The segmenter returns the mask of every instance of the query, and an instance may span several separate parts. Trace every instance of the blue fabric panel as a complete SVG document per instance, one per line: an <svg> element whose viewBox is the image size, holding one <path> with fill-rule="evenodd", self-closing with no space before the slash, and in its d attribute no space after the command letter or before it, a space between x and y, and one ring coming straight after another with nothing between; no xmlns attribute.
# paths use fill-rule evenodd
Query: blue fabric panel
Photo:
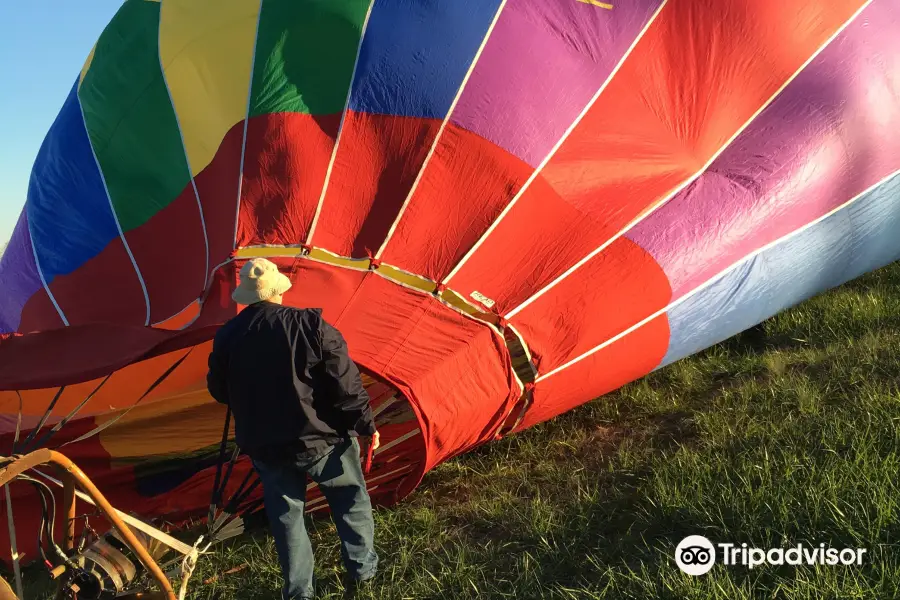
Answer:
<svg viewBox="0 0 900 600"><path fill-rule="evenodd" d="M499 6L499 0L375 0L362 44L350 101L350 109L361 112L440 119L444 119L472 61L486 34Z"/></svg>
<svg viewBox="0 0 900 600"><path fill-rule="evenodd" d="M661 367L665 366L729 338L808 298L900 259L900 174L867 193L852 204L806 230L754 257L670 311L669 316L671 332L669 349Z"/></svg>
<svg viewBox="0 0 900 600"><path fill-rule="evenodd" d="M118 230L112 213L99 170L95 162L79 105L76 82L41 146L33 168L28 190L26 209L39 264L48 285L56 275L68 274L101 252L107 244L118 236Z"/></svg>

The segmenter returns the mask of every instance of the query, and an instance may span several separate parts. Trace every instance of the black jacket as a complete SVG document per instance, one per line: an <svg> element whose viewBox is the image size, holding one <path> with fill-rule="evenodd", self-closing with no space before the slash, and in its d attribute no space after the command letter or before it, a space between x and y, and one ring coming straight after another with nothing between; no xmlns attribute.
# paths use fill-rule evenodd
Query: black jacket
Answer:
<svg viewBox="0 0 900 600"><path fill-rule="evenodd" d="M348 355L347 345L339 332L323 320L319 309L296 309L262 301L248 307L218 330L209 359L208 389L213 398L231 408L234 418L237 445L252 458L271 459L278 455L320 455L333 444L349 436L374 434L375 426L367 393L363 387L359 371Z"/></svg>

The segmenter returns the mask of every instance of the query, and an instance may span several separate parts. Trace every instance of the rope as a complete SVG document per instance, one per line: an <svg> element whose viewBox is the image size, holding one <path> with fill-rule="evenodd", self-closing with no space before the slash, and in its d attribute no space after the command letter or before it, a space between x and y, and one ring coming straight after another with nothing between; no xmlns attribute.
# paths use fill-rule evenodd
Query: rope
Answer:
<svg viewBox="0 0 900 600"><path fill-rule="evenodd" d="M254 490L261 484L261 480L257 476L249 487L245 486L255 474L255 471L251 469L246 475L239 488L224 507L222 514L217 517L210 527L211 535L218 541L232 537L232 530L242 524L244 516L248 515L253 504L244 511L239 512L238 509L243 502L247 500Z"/></svg>
<svg viewBox="0 0 900 600"><path fill-rule="evenodd" d="M196 567L200 554L205 554L213 543L209 543L200 551L199 546L205 537L201 535L194 544L189 554L184 557L181 564L181 582L178 599L185 600L187 591L187 585Z"/></svg>
<svg viewBox="0 0 900 600"><path fill-rule="evenodd" d="M19 390L15 390L19 401L19 405L16 428L12 448L10 455L15 454L15 450L18 444L21 430L21 426L23 414L23 399L21 394Z"/></svg>
<svg viewBox="0 0 900 600"><path fill-rule="evenodd" d="M210 501L208 520L209 533L212 535L218 506L221 501L226 486L231 474L234 462L239 448L235 447L224 481L222 481L223 466L225 461L225 455L227 450L228 438L232 414L230 407L228 407L226 413L223 430L222 437L220 444L219 455L213 489Z"/></svg>
<svg viewBox="0 0 900 600"><path fill-rule="evenodd" d="M130 515L116 509L116 515L123 520L126 524L171 548L183 555L189 554L191 549L188 545ZM44 479L60 487L64 486L62 482L34 468L33 471ZM81 500L93 506L97 506L91 497L76 489L75 495Z"/></svg>
<svg viewBox="0 0 900 600"><path fill-rule="evenodd" d="M65 390L67 386L61 386L53 398L36 426L23 442L23 447L27 447L34 439L48 419L62 394ZM13 454L16 454L15 448Z"/></svg>
<svg viewBox="0 0 900 600"><path fill-rule="evenodd" d="M85 406L108 381L112 377L112 373L104 377L103 381L72 410L55 425L39 440L33 446L33 448L40 448L45 446L55 434L59 432L71 419L75 417L80 410ZM23 454L28 452L23 450Z"/></svg>
<svg viewBox="0 0 900 600"><path fill-rule="evenodd" d="M20 562L20 557L17 550L16 533L9 484L5 486L8 521L9 538L11 545L12 557L15 581L17 594L19 598L24 598L24 590Z"/></svg>
<svg viewBox="0 0 900 600"><path fill-rule="evenodd" d="M157 387L167 379L187 358L195 348L192 347L186 354L179 359L158 378L153 383L135 403L115 417L102 425L75 439L61 445L64 446L83 441L100 433L117 422L128 414Z"/></svg>

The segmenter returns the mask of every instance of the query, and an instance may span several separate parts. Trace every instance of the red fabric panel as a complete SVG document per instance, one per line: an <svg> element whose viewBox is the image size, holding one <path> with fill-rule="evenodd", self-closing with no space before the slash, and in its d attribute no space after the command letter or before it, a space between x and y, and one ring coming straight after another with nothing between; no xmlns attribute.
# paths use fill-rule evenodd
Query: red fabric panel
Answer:
<svg viewBox="0 0 900 600"><path fill-rule="evenodd" d="M173 365L186 356L179 366L147 395L142 402L147 404L192 390L205 383L202 378L206 374L208 353L211 349L211 341L189 348L184 348L149 358L118 370L108 380L102 376L78 383L69 383L57 398L58 387L23 389L18 392L0 391L0 415L16 416L20 397L23 405L23 431L35 426L52 401L56 398L54 410L49 420L61 419L90 398L78 411L78 419L90 417L129 407L139 398ZM68 428L63 433L69 435ZM11 431L14 427L5 429Z"/></svg>
<svg viewBox="0 0 900 600"><path fill-rule="evenodd" d="M541 174L550 186L529 189L453 281L451 286L467 295L474 289L497 301L501 311L513 308L597 248L631 221L665 199L678 185L700 169L861 5L861 0L799 0L790 4L777 0L701 0L696 2L669 2L614 79Z"/></svg>
<svg viewBox="0 0 900 600"><path fill-rule="evenodd" d="M385 262L438 281L442 279L473 245L505 207L535 169L502 148L453 124L448 124L413 198L403 216L382 257Z"/></svg>
<svg viewBox="0 0 900 600"><path fill-rule="evenodd" d="M527 309L510 321L529 342L541 373L546 373L619 334L668 304L671 298L671 289L663 270L648 253L626 238L619 238L607 251L558 285L558 293L544 295Z"/></svg>
<svg viewBox="0 0 900 600"><path fill-rule="evenodd" d="M418 410L427 449L426 469L478 443L487 442L520 392L515 385L508 354L501 339L487 327L453 311L430 296L396 285L371 272L337 325L347 338L354 358L399 388Z"/></svg>
<svg viewBox="0 0 900 600"><path fill-rule="evenodd" d="M311 244L344 256L365 257L370 250L372 254L378 251L408 194L440 127L440 120L401 116L360 113L348 110L340 136L340 142L322 210Z"/></svg>
<svg viewBox="0 0 900 600"><path fill-rule="evenodd" d="M45 289L42 287L33 294L27 301L23 308L19 328L20 332L26 333L50 329L63 326L63 322Z"/></svg>
<svg viewBox="0 0 900 600"><path fill-rule="evenodd" d="M591 401L647 374L659 365L667 350L669 334L668 320L664 314L641 328L568 368L538 383L535 388L533 401L517 431L554 417L584 403Z"/></svg>
<svg viewBox="0 0 900 600"><path fill-rule="evenodd" d="M393 283L372 272L360 272L304 260L302 273L316 276L321 281L330 276L330 285L344 289L336 302L328 302L329 296L298 277L297 294L286 298L291 305L322 306L326 317L346 338L352 358L370 371L387 380L407 397L419 414L427 451L427 468L476 444L488 441L506 413L519 396L508 354L502 340L491 329L452 310L430 296Z"/></svg>
<svg viewBox="0 0 900 600"><path fill-rule="evenodd" d="M209 327L180 332L111 323L93 323L84 325L61 328L19 336L0 336L0 390L32 389L62 386L92 380L141 360L184 349L213 339L216 327Z"/></svg>
<svg viewBox="0 0 900 600"><path fill-rule="evenodd" d="M488 441L505 414L519 397L505 344L491 329L452 310L428 295L396 284L371 271L359 271L304 259L272 258L286 275L293 272L294 287L285 295L286 305L322 308L324 317L341 331L347 341L351 357L369 371L391 383L409 399L421 420L427 451L427 468L476 444ZM225 296L227 277L222 276L221 296ZM412 488L419 480L403 483Z"/></svg>
<svg viewBox="0 0 900 600"><path fill-rule="evenodd" d="M235 218L237 213L237 204L240 175L240 164L243 142L244 122L242 121L230 129L223 139L212 161L194 179L203 209L209 241L210 270L224 262L230 255L234 247Z"/></svg>
<svg viewBox="0 0 900 600"><path fill-rule="evenodd" d="M210 284L201 306L199 315L195 322L191 325L189 329L197 329L210 326L219 326L238 313L238 308L232 300L231 295L236 287L239 276L239 266L232 261L220 266L212 273Z"/></svg>
<svg viewBox="0 0 900 600"><path fill-rule="evenodd" d="M325 321L336 323L369 272L336 267L309 260L276 259L281 263L281 269L292 278L294 285L285 296L285 304L302 308L322 308Z"/></svg>
<svg viewBox="0 0 900 600"><path fill-rule="evenodd" d="M144 325L146 321L146 300L134 267L121 239L116 237L97 255L72 273L55 277L49 287L56 300L61 307L70 325L84 324L94 322L110 322L134 325ZM27 332L27 328L31 299L23 311L23 324L20 329Z"/></svg>
<svg viewBox="0 0 900 600"><path fill-rule="evenodd" d="M419 421L385 426L386 440L416 426L423 432L377 458L384 473L408 463L413 467L407 473L381 485L373 497L382 502L395 502L413 490L428 467L490 439L519 395L504 342L490 328L458 314L429 295L394 284L371 271L360 271L290 257L275 259L285 273L293 273L295 285L285 299L293 306L322 306L327 318L338 326L347 340L353 358L378 377L392 384L408 399ZM0 389L38 389L26 393L30 408L44 406L58 385L86 382L68 387L58 412L75 405L104 374L123 367L85 409L85 416L97 411L105 404L133 402L138 393L131 388L143 389L191 346L202 344L145 402L144 408L151 408L153 400L190 389L202 389L206 355L217 325L201 327L201 323L224 319L236 310L226 297L234 287L237 261L217 270L210 295L206 297L197 323L190 330L179 332L135 326L101 323L57 329L28 335L12 335L0 337ZM197 516L208 503L215 468L206 468L171 490L153 498L141 496L133 467L117 468L97 437L66 448L69 455L81 465L115 505L136 514ZM92 417L73 420L55 441L72 439L97 425ZM125 439L129 430L146 425L135 419L108 430ZM33 528L26 498L16 496L24 526ZM244 466L237 466L230 485L238 485Z"/></svg>
<svg viewBox="0 0 900 600"><path fill-rule="evenodd" d="M344 312L332 323L344 334L351 349L352 357L370 370L397 385L408 383L395 380L385 374L384 370L394 356L415 332L417 323L427 313L429 303L435 301L430 297L390 282L372 272L368 272L358 290ZM423 361L422 370L427 369L427 363Z"/></svg>
<svg viewBox="0 0 900 600"><path fill-rule="evenodd" d="M412 397L416 399L427 436L428 449L426 470L475 446L491 440L521 392L515 382L508 354L501 339L486 326L474 322L432 301L427 312L408 341L392 359L384 373L394 381L408 381Z"/></svg>
<svg viewBox="0 0 900 600"><path fill-rule="evenodd" d="M204 239L204 228L193 186L189 185L175 200L140 226L126 233L126 239L144 280L150 300L151 323L157 323L172 317L202 295L207 278L207 251Z"/></svg>
<svg viewBox="0 0 900 600"><path fill-rule="evenodd" d="M283 245L298 244L304 242L318 205L340 120L340 115L312 115L296 113L280 113L254 117L248 123L237 241L239 247L262 244Z"/></svg>

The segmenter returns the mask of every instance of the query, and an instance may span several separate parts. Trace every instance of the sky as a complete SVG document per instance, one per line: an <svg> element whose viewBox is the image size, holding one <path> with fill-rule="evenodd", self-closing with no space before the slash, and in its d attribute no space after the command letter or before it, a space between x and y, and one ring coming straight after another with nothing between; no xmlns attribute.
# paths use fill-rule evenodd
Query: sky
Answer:
<svg viewBox="0 0 900 600"><path fill-rule="evenodd" d="M123 0L0 0L0 249L9 238L25 202L30 171L41 144L80 71L93 45L121 4Z"/></svg>

